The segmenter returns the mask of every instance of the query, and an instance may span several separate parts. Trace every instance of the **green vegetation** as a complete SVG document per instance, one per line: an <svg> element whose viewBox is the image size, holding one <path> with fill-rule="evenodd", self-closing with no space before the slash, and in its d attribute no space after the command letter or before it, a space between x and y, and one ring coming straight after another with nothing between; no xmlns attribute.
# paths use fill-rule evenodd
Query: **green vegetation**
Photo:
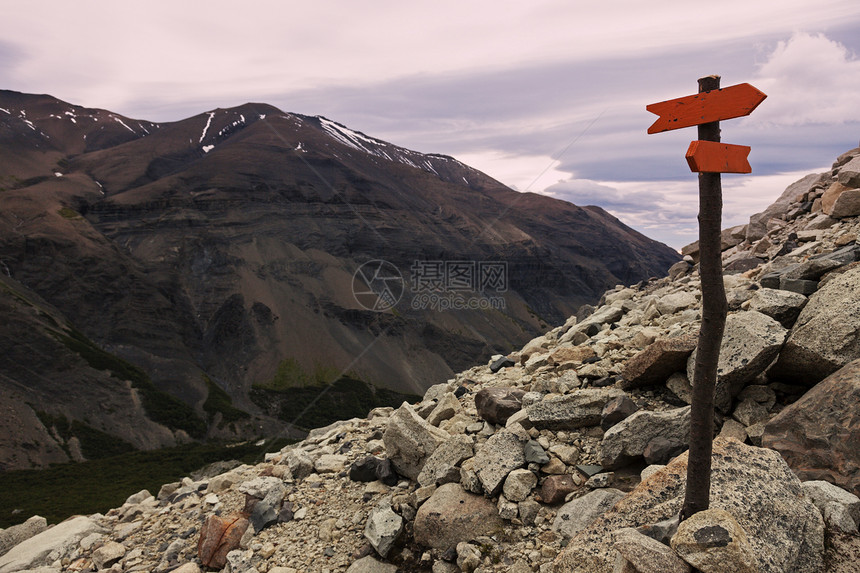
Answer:
<svg viewBox="0 0 860 573"><path fill-rule="evenodd" d="M71 220L81 219L82 217L78 212L73 209L66 207L61 207L58 212L63 218Z"/></svg>
<svg viewBox="0 0 860 573"><path fill-rule="evenodd" d="M222 416L221 426L244 419L250 418L250 414L240 409L233 407L232 400L228 394L207 376L203 375L204 380L207 386L208 392L207 398L203 405L204 411L211 417L220 412Z"/></svg>
<svg viewBox="0 0 860 573"><path fill-rule="evenodd" d="M277 370L274 376L270 381L256 385L260 387L273 390L282 390L327 384L337 379L340 373L337 369L316 364L312 373L307 373L297 361L291 357L280 362Z"/></svg>
<svg viewBox="0 0 860 573"><path fill-rule="evenodd" d="M309 429L324 426L339 420L366 416L371 409L381 406L397 407L404 401L414 402L421 399L416 395L405 394L382 388L378 388L367 382L352 377L344 376L329 385L320 385L274 389L270 386L254 385L249 396L254 402L269 414L296 426Z"/></svg>
<svg viewBox="0 0 860 573"><path fill-rule="evenodd" d="M76 514L88 514L105 511L121 505L129 495L146 488L155 495L163 484L176 481L196 470L216 461L234 459L247 463L259 463L266 452L277 451L290 442L282 439L269 442L263 446L256 446L248 443L236 445L214 444L195 444L153 451L137 451L117 456L84 462L55 465L47 469L0 472L0 527L5 528L24 521L35 513L45 517L49 523L56 523ZM21 510L13 515L11 510Z"/></svg>
<svg viewBox="0 0 860 573"><path fill-rule="evenodd" d="M103 432L77 420L69 421L64 415L53 415L42 411L34 410L40 420L47 429L54 428L59 436L66 441L75 436L80 441L82 455L88 459L100 459L134 451L134 446L122 439Z"/></svg>
<svg viewBox="0 0 860 573"><path fill-rule="evenodd" d="M115 378L131 381L132 385L140 394L143 406L149 418L170 428L185 430L192 438L204 438L207 429L206 424L187 404L167 393L158 389L143 370L120 358L101 349L76 329L70 327L63 332L58 332L54 335L71 350L77 353L95 370L107 370Z"/></svg>

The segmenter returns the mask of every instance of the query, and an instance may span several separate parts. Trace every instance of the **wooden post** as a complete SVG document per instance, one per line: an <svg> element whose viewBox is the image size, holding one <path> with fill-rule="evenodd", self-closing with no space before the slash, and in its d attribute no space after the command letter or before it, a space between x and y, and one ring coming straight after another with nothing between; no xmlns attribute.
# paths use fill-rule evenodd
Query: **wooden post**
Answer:
<svg viewBox="0 0 860 573"><path fill-rule="evenodd" d="M699 212L699 267L702 295L702 324L700 330L694 371L689 452L685 498L679 519L683 520L709 507L711 463L714 428L714 394L719 354L727 313L727 304L723 282L720 243L722 197L720 173L702 172L699 176L700 207ZM720 142L719 121L698 125L698 140ZM698 80L700 93L719 89L720 76L708 76Z"/></svg>

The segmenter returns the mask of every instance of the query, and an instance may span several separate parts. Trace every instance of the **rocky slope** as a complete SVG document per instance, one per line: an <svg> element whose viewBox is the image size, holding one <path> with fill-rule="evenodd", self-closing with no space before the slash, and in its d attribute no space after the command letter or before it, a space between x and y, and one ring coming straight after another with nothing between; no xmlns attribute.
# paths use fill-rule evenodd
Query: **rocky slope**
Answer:
<svg viewBox="0 0 860 573"><path fill-rule="evenodd" d="M155 497L144 491L104 515L79 516L49 528L37 517L0 533L1 571L195 572L204 569L260 573L433 571L596 572L737 571L852 572L860 560L860 449L860 300L855 294L860 286L860 147L840 156L831 172L807 177L788 188L780 200L745 226L724 231L724 275L730 309L719 366L711 509L677 525L686 470L685 444L689 427L689 373L694 359L700 304L694 245L667 278L609 289L598 304L525 345L521 350L461 372L447 382L430 387L420 402L372 411L366 418L346 420L314 431L304 440L261 461L164 485Z"/></svg>
<svg viewBox="0 0 860 573"><path fill-rule="evenodd" d="M686 469L685 443L689 429L689 375L694 359L700 304L695 244L667 278L607 290L599 304L526 344L521 350L461 372L447 382L432 386L419 403L373 410L367 418L346 420L318 430L254 466L224 467L162 487L155 497L144 491L104 515L78 516L48 529L38 516L0 533L0 571L195 572L206 568L236 573L455 571L656 572L676 571L851 572L860 560L860 463L858 411L860 400L860 261L860 147L840 157L831 172L805 178L788 188L782 198L744 227L725 230L723 258L730 311L719 366L711 509L677 525Z"/></svg>
<svg viewBox="0 0 860 573"><path fill-rule="evenodd" d="M543 196L518 193L450 157L410 151L360 133L325 118L286 113L261 103L216 110L165 125L138 121L104 110L81 108L53 98L0 90L0 273L8 287L0 290L5 306L18 309L18 327L31 333L16 355L58 356L58 360L0 362L2 402L32 422L38 411L84 424L83 408L92 427L140 447L181 441L190 430L172 422L152 431L114 433L118 426L109 404L95 406L84 380L100 376L76 353L60 347L45 314L143 372L158 391L180 399L217 435L247 435L267 422L263 406L277 402L270 394L252 403L248 392L254 384L269 384L285 366L296 366L299 381L347 373L384 388L415 394L494 353L511 351L551 324L561 322L581 304L596 301L607 287L661 275L680 257L669 248L646 238L597 207L580 207ZM381 259L399 269L401 297L393 312L378 313L356 298L353 277L362 264ZM63 442L50 439L50 426L27 429L27 440L0 445L18 457L2 456L4 467L26 467L69 457ZM433 266L456 263L469 274L485 263L503 263L503 280L484 284L448 270L437 281ZM217 392L225 392L235 410L261 416L211 424L204 406ZM453 302L497 303L445 312L440 305ZM63 380L69 389L61 397L44 380ZM1 324L0 338L18 342L18 334ZM122 375L113 400L128 399Z"/></svg>

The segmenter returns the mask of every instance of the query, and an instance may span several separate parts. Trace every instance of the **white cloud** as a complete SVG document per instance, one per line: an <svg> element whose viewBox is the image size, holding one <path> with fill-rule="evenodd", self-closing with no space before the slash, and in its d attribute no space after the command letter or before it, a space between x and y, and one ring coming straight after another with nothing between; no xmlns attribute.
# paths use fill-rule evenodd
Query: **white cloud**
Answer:
<svg viewBox="0 0 860 573"><path fill-rule="evenodd" d="M464 163L481 171L512 188L521 191L540 192L549 186L570 177L571 173L558 170L559 161L547 156L531 155L516 155L494 150L481 152L457 154L457 159Z"/></svg>
<svg viewBox="0 0 860 573"><path fill-rule="evenodd" d="M860 106L857 101L857 95L860 91L860 60L843 45L829 39L824 34L795 33L788 41L780 41L759 68L753 83L769 96L747 121L755 125L801 125L814 123L835 124L860 121Z"/></svg>
<svg viewBox="0 0 860 573"><path fill-rule="evenodd" d="M677 249L696 240L698 236L698 185L696 176L692 173L690 179L683 181L599 181L569 179L547 188L545 194L572 202L580 206L595 205L602 207L628 225L650 237L665 243ZM809 173L804 171L762 176L747 176L727 175L722 178L723 200L722 229L748 223L750 215L762 211L777 199L788 186ZM826 167L811 172L826 172Z"/></svg>

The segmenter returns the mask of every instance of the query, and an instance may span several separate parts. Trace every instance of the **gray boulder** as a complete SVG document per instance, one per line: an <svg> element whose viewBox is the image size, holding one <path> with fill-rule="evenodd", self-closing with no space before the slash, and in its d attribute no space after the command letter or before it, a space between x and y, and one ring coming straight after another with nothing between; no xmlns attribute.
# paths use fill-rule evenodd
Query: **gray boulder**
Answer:
<svg viewBox="0 0 860 573"><path fill-rule="evenodd" d="M503 487L504 496L509 500L515 502L525 501L531 491L537 484L538 478L532 471L525 469L515 469L506 477Z"/></svg>
<svg viewBox="0 0 860 573"><path fill-rule="evenodd" d="M552 530L566 538L570 538L613 507L620 500L624 497L625 493L617 489L608 488L594 490L583 496L567 503L560 508L553 523Z"/></svg>
<svg viewBox="0 0 860 573"><path fill-rule="evenodd" d="M559 338L559 345L567 344L571 342L575 342L577 335L591 336L597 332L606 324L610 324L619 320L624 314L624 310L618 307L605 305L599 308L592 314L570 328L564 335Z"/></svg>
<svg viewBox="0 0 860 573"><path fill-rule="evenodd" d="M809 174L787 187L780 197L763 212L751 216L746 233L746 239L751 243L763 238L768 233L767 222L773 218L779 218L787 213L795 199L798 195L808 193L820 180L822 175L816 174Z"/></svg>
<svg viewBox="0 0 860 573"><path fill-rule="evenodd" d="M756 559L755 565L761 573L817 573L822 570L824 549L824 526L820 513L802 493L800 482L777 452L767 449L744 445L737 441L717 438L714 442L711 482L711 508L728 510L746 533ZM555 571L588 571L592 573L612 573L615 555L613 548L606 546L607 534L622 528L660 522L676 516L682 507L686 481L687 455L685 452L642 483L609 511L577 534L555 561Z"/></svg>
<svg viewBox="0 0 860 573"><path fill-rule="evenodd" d="M860 496L860 450L857 446L860 441L860 418L857 414L857 406L860 402L860 360L855 360L818 383L798 400L783 410L766 424L762 438L762 446L777 450L800 478L804 480L827 480L855 494Z"/></svg>
<svg viewBox="0 0 860 573"><path fill-rule="evenodd" d="M860 185L860 156L856 156L840 167L837 179L839 183L848 186L856 186Z"/></svg>
<svg viewBox="0 0 860 573"><path fill-rule="evenodd" d="M596 426L600 424L602 411L607 402L614 398L626 395L622 390L610 387L603 388L591 388L581 389L565 395L554 397L537 402L527 407L527 414L530 422L536 429L567 430L590 426Z"/></svg>
<svg viewBox="0 0 860 573"><path fill-rule="evenodd" d="M426 419L428 423L434 426L438 426L443 421L453 417L463 409L458 400L452 392L447 392L439 400L437 404L429 414Z"/></svg>
<svg viewBox="0 0 860 573"><path fill-rule="evenodd" d="M607 469L617 469L643 456L650 443L656 439L667 441L682 447L689 442L690 416L691 408L689 406L664 412L642 411L634 413L606 431L600 446L600 465Z"/></svg>
<svg viewBox="0 0 860 573"><path fill-rule="evenodd" d="M688 563L703 573L757 573L759 570L755 555L744 530L730 513L720 508L713 508L696 513L680 523L677 532L671 539L671 547Z"/></svg>
<svg viewBox="0 0 860 573"><path fill-rule="evenodd" d="M427 501L419 507L414 522L414 540L423 546L447 550L464 541L469 541L479 536L493 534L503 529L503 522L498 515L496 505L483 496L468 493L458 484L451 483L440 486Z"/></svg>
<svg viewBox="0 0 860 573"><path fill-rule="evenodd" d="M377 560L371 556L366 556L352 563L345 573L397 573L397 566L392 564L384 563ZM273 569L269 569L269 573L273 573Z"/></svg>
<svg viewBox="0 0 860 573"><path fill-rule="evenodd" d="M388 553L402 532L404 527L404 521L402 517L394 512L388 503L376 507L370 512L365 526L364 535L380 556L385 557Z"/></svg>
<svg viewBox="0 0 860 573"><path fill-rule="evenodd" d="M721 344L714 401L717 408L723 412L729 412L734 397L742 390L743 386L765 370L776 357L783 345L787 332L776 320L760 312L749 311L732 314L727 317L723 339ZM687 375L689 380L693 382L696 354L695 350L687 362Z"/></svg>
<svg viewBox="0 0 860 573"><path fill-rule="evenodd" d="M418 483L423 487L431 485L440 485L445 483L456 482L460 480L460 472L459 465L465 460L470 458L474 455L472 438L463 434L457 434L439 446L427 459L417 478Z"/></svg>
<svg viewBox="0 0 860 573"><path fill-rule="evenodd" d="M626 561L632 565L637 573L690 573L691 567L666 545L632 528L623 528L613 534L614 547Z"/></svg>
<svg viewBox="0 0 860 573"><path fill-rule="evenodd" d="M690 355L696 347L698 334L692 333L680 337L661 339L656 341L627 361L622 372L622 378L621 387L626 390L656 384L663 384L673 373L683 370Z"/></svg>
<svg viewBox="0 0 860 573"><path fill-rule="evenodd" d="M684 291L679 292L665 295L659 299L656 303L657 310L663 315L674 314L688 308L695 306L699 301L692 292Z"/></svg>
<svg viewBox="0 0 860 573"><path fill-rule="evenodd" d="M813 385L853 360L860 358L860 298L856 294L860 289L860 268L853 268L828 282L810 297L790 333L777 362L769 372L770 377L809 385Z"/></svg>
<svg viewBox="0 0 860 573"><path fill-rule="evenodd" d="M11 526L4 530L0 530L0 556L4 555L14 546L38 534L47 529L47 522L45 518L40 516L32 516L23 523Z"/></svg>
<svg viewBox="0 0 860 573"><path fill-rule="evenodd" d="M500 430L491 436L478 450L474 458L474 464L476 472L485 492L491 496L498 493L508 475L512 470L522 467L526 462L524 450L524 444L518 436L507 430Z"/></svg>
<svg viewBox="0 0 860 573"><path fill-rule="evenodd" d="M750 300L750 310L758 311L776 320L786 328L791 328L807 301L807 297L801 294L779 289L762 288L756 291Z"/></svg>
<svg viewBox="0 0 860 573"><path fill-rule="evenodd" d="M314 469L313 462L307 452L297 448L286 451L281 462L287 465L293 478L297 480L301 480L313 473Z"/></svg>
<svg viewBox="0 0 860 573"><path fill-rule="evenodd" d="M57 559L56 555L62 555L78 544L80 540L92 533L103 533L102 529L87 516L76 516L51 527L11 548L7 553L0 558L0 573L10 573L39 567L50 563Z"/></svg>
<svg viewBox="0 0 860 573"><path fill-rule="evenodd" d="M387 455L398 472L402 475L416 480L426 460L435 450L439 445L450 439L450 435L430 424L420 417L408 403L404 402L391 416L383 436L383 441Z"/></svg>
<svg viewBox="0 0 860 573"><path fill-rule="evenodd" d="M828 482L821 480L803 482L802 487L804 492L821 512L825 522L830 526L841 530L846 533L857 533L860 522L860 498Z"/></svg>

